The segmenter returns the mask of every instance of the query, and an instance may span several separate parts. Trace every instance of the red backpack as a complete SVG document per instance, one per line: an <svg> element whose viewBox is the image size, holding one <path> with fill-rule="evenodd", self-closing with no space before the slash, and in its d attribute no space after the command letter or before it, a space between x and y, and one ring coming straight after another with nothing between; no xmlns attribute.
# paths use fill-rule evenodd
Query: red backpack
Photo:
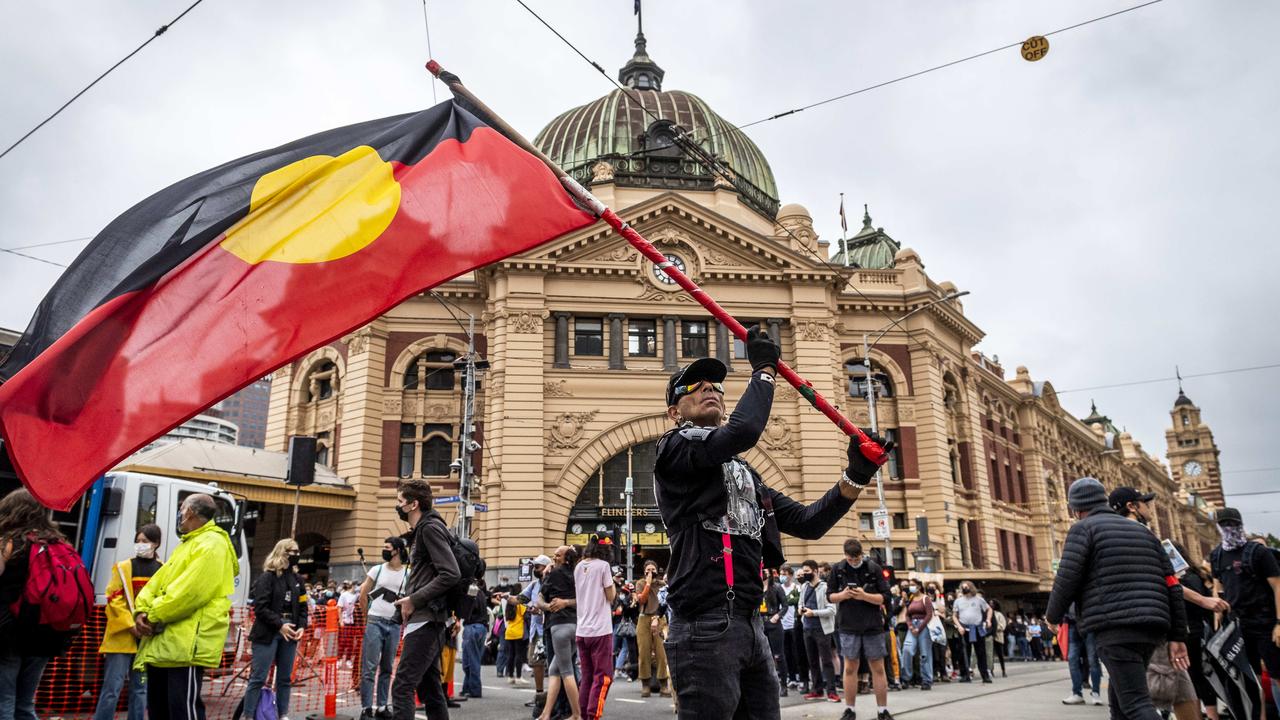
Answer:
<svg viewBox="0 0 1280 720"><path fill-rule="evenodd" d="M46 542L30 537L28 570L29 574L21 596L11 605L11 611L16 618L23 606L36 609L38 622L60 632L78 631L88 618L94 604L94 590L87 571L81 558L70 544L60 541Z"/></svg>

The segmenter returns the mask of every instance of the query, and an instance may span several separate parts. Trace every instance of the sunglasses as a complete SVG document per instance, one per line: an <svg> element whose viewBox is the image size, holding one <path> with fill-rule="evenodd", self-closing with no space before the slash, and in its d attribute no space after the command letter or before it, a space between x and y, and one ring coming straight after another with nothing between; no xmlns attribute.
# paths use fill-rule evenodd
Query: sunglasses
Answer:
<svg viewBox="0 0 1280 720"><path fill-rule="evenodd" d="M715 391L723 395L725 391L723 383L717 382L700 381L692 384L677 386L673 389L673 397L678 398L686 394L690 394L695 392L705 385L709 385Z"/></svg>

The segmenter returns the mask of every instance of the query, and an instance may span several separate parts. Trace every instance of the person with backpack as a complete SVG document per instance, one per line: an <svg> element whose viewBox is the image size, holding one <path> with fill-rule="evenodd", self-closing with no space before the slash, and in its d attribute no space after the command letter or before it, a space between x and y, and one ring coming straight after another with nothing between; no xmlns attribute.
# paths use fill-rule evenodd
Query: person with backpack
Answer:
<svg viewBox="0 0 1280 720"><path fill-rule="evenodd" d="M1210 553L1210 561L1215 590L1229 605L1237 618L1250 665L1260 677L1263 664L1272 680L1280 677L1280 567L1276 550L1248 539L1240 512L1233 508L1223 508L1215 513L1214 519L1222 539L1221 544ZM1280 709L1280 693L1273 698Z"/></svg>
<svg viewBox="0 0 1280 720"><path fill-rule="evenodd" d="M65 653L87 617L93 603L93 589L80 558L52 522L48 511L26 489L19 489L0 499L0 719L36 720L34 698L45 668L50 660ZM71 572L54 572L66 568Z"/></svg>
<svg viewBox="0 0 1280 720"><path fill-rule="evenodd" d="M264 686L271 669L275 667L275 705L278 717L287 718L291 688L291 678L299 640L308 624L306 591L301 580L294 571L300 556L299 545L291 538L279 540L264 562L263 572L254 582L251 589L255 618L249 637L252 648L251 669L244 699L244 719L255 720Z"/></svg>
<svg viewBox="0 0 1280 720"><path fill-rule="evenodd" d="M113 720L124 683L129 681L128 720L144 720L147 696L144 672L132 668L138 644L133 615L136 597L163 564L157 559L157 551L162 541L162 531L156 524L142 525L135 537L135 556L115 564L106 589L106 626L99 650L103 657L104 674L93 720Z"/></svg>
<svg viewBox="0 0 1280 720"><path fill-rule="evenodd" d="M361 720L388 719L391 713L387 703L395 655L400 639L401 623L394 603L402 597L407 587L407 571L408 551L406 542L400 537L392 536L385 539L382 551L383 562L370 570L361 585L358 601L367 616L362 646L360 695L362 705Z"/></svg>
<svg viewBox="0 0 1280 720"><path fill-rule="evenodd" d="M205 711L201 691L204 669L218 667L229 629L230 596L233 592L239 569L236 553L228 534L212 520L219 510L211 495L196 493L183 500L179 510L177 528L181 541L166 564L160 568L136 598L134 621L142 637L133 667L147 669L148 701L148 718L177 720L205 720Z"/></svg>
<svg viewBox="0 0 1280 720"><path fill-rule="evenodd" d="M396 513L411 526L410 568L406 595L395 602L406 622L401 653L392 684L393 719L398 720L413 720L415 716L415 689L425 705L428 720L448 719L448 709L441 682L441 653L445 639L445 622L451 613L448 597L463 577L453 550L454 539L438 512L432 510L432 493L429 483L419 478L401 480L397 489Z"/></svg>
<svg viewBox="0 0 1280 720"><path fill-rule="evenodd" d="M841 655L844 659L843 686L845 709L843 720L854 720L859 668L863 657L870 671L877 708L876 720L893 720L888 705L888 686L885 661L892 643L885 629L884 607L889 601L890 589L880 565L864 555L861 541L850 537L843 544L844 558L833 567L827 598L837 608L836 619Z"/></svg>

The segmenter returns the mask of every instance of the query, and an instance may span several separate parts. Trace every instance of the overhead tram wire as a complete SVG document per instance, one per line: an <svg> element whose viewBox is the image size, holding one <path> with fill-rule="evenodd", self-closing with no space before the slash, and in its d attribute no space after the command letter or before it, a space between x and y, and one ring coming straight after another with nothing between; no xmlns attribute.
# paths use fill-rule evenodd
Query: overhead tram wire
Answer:
<svg viewBox="0 0 1280 720"><path fill-rule="evenodd" d="M1161 377L1150 379L1088 387L1055 391L1059 395L1069 393L1103 389L1108 389L1177 381L1178 377ZM1269 364L1249 367L1229 369L1182 375L1182 379L1214 376L1280 368L1280 363Z"/></svg>
<svg viewBox="0 0 1280 720"><path fill-rule="evenodd" d="M54 266L67 269L68 265L30 255L13 249L4 248L0 248L0 252L8 253L17 256Z"/></svg>
<svg viewBox="0 0 1280 720"><path fill-rule="evenodd" d="M736 175L727 168L677 125L675 138L678 149L713 173L719 175L736 188ZM662 120L627 88L609 75L600 64L592 60L522 0L514 0L519 4L581 58L593 67L615 87L655 121ZM914 341L919 348L927 349L922 342L912 340L909 330L902 328L898 320L864 293L848 279L845 284L874 310L884 316L889 322L891 327L897 327L906 333L908 344ZM811 249L783 224L776 223L790 238L832 272L839 274L837 269ZM1152 0L1157 3L1163 0Z"/></svg>
<svg viewBox="0 0 1280 720"><path fill-rule="evenodd" d="M435 57L431 47L431 40L428 15L427 0L422 0L422 6L428 55L429 59ZM431 76L430 83L433 99L433 105L438 104L438 100L436 86L436 79Z"/></svg>
<svg viewBox="0 0 1280 720"><path fill-rule="evenodd" d="M1020 40L1005 45L873 84L766 117L741 125L735 126L729 123L731 129L710 135L706 139L710 139L726 133L736 131L740 132L746 128L782 118L831 103L954 66L1006 50L1021 46L1025 40ZM1163 2L1163 0L1149 0L1149 1L1044 33L1042 37L1048 37L1076 29Z"/></svg>
<svg viewBox="0 0 1280 720"><path fill-rule="evenodd" d="M196 0L168 23L159 27L150 37L135 49L105 71L67 101L50 115L26 133L2 152L0 152L0 158L3 158L41 128L53 119L108 75L127 61L164 33L200 4L204 0Z"/></svg>
<svg viewBox="0 0 1280 720"><path fill-rule="evenodd" d="M0 248L0 250L15 251L25 250L52 246L66 244L76 242L84 242L93 239L92 236L83 237L47 242L39 243L21 246L17 246L6 248Z"/></svg>

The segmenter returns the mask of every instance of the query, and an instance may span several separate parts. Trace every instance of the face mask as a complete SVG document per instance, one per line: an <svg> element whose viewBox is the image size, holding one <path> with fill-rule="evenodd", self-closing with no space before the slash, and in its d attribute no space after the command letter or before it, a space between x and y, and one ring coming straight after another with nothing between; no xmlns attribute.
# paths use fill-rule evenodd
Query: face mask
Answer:
<svg viewBox="0 0 1280 720"><path fill-rule="evenodd" d="M385 562L390 562L394 554L391 550L384 549L382 552L382 557Z"/></svg>
<svg viewBox="0 0 1280 720"><path fill-rule="evenodd" d="M135 555L142 558L154 558L156 549L150 542L140 542L135 544Z"/></svg>
<svg viewBox="0 0 1280 720"><path fill-rule="evenodd" d="M179 508L176 519L175 528L176 532L180 537L186 534L182 529L183 519L183 511Z"/></svg>
<svg viewBox="0 0 1280 720"><path fill-rule="evenodd" d="M300 555L298 554L292 553L287 555L287 561L290 567L298 565L300 561Z"/></svg>
<svg viewBox="0 0 1280 720"><path fill-rule="evenodd" d="M916 586L909 586L908 588L908 592L912 594L916 594L918 592L919 588Z"/></svg>
<svg viewBox="0 0 1280 720"><path fill-rule="evenodd" d="M863 564L864 558L860 556L855 560L850 560L848 563L850 567L855 568L860 568Z"/></svg>
<svg viewBox="0 0 1280 720"><path fill-rule="evenodd" d="M396 512L401 521L406 521L407 523L409 517L408 512L403 506L397 505L396 508Z"/></svg>

